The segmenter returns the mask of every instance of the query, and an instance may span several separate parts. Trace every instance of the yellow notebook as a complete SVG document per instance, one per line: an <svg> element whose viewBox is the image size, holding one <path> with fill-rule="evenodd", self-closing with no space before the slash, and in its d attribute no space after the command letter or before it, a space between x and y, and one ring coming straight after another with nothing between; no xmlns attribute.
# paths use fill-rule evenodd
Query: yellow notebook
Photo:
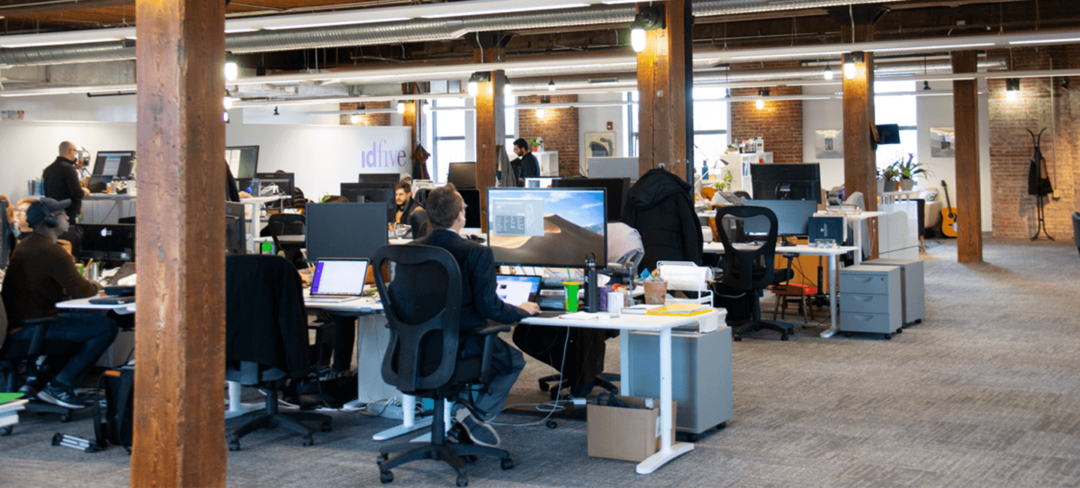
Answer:
<svg viewBox="0 0 1080 488"><path fill-rule="evenodd" d="M692 304L678 303L676 304L669 304L663 307L652 309L645 313L648 315L665 315L688 316L700 315L713 311L709 306L700 304Z"/></svg>

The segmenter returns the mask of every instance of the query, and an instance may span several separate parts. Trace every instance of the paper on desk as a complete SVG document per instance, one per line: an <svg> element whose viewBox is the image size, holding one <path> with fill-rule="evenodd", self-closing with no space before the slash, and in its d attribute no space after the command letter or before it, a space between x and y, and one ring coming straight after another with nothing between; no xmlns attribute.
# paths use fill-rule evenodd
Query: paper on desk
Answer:
<svg viewBox="0 0 1080 488"><path fill-rule="evenodd" d="M117 274L121 268L119 267L110 269L104 270L100 272L100 278L105 279L110 278Z"/></svg>
<svg viewBox="0 0 1080 488"><path fill-rule="evenodd" d="M117 281L117 286L136 286L136 273L128 276Z"/></svg>

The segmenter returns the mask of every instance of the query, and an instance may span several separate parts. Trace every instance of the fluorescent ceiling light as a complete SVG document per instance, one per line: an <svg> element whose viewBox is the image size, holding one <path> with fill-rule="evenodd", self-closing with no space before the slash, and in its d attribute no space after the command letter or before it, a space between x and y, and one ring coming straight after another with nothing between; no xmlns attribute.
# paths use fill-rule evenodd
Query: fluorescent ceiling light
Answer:
<svg viewBox="0 0 1080 488"><path fill-rule="evenodd" d="M267 26L263 29L270 30L282 30L321 27L356 24L379 23L402 21L409 20L409 17L393 17L389 18L367 19L357 19L337 21L313 23L278 26Z"/></svg>
<svg viewBox="0 0 1080 488"><path fill-rule="evenodd" d="M963 44L947 45L925 46L915 46L878 49L872 49L873 52L919 51L936 50L949 50L969 48L994 46L997 44L990 42L992 43L979 43Z"/></svg>
<svg viewBox="0 0 1080 488"><path fill-rule="evenodd" d="M790 58L821 56L830 56L843 54L848 51L822 51L820 52L792 52L780 54L754 55L749 55L733 56L731 60L750 59Z"/></svg>
<svg viewBox="0 0 1080 488"><path fill-rule="evenodd" d="M1012 45L1021 45L1038 44L1061 43L1067 43L1080 42L1080 38L1060 38L1056 39L1041 39L1029 40L1013 41L1008 44Z"/></svg>
<svg viewBox="0 0 1080 488"><path fill-rule="evenodd" d="M616 5L630 3L636 3L640 0L602 0L601 3L607 5Z"/></svg>
<svg viewBox="0 0 1080 488"><path fill-rule="evenodd" d="M255 28L236 28L232 29L226 29L225 32L227 34L242 33L255 32L259 30Z"/></svg>
<svg viewBox="0 0 1080 488"><path fill-rule="evenodd" d="M116 42L122 40L119 38L110 37L106 38L95 38L85 39L63 40L56 40L36 42L28 42L12 44L8 44L0 43L0 47L7 48L35 47L42 46L80 44L84 44L106 42Z"/></svg>
<svg viewBox="0 0 1080 488"><path fill-rule="evenodd" d="M452 12L424 15L420 17L427 19L432 19L495 14L521 12L528 12L542 10L547 10L577 8L587 7L591 4L584 3L568 3L566 4L540 5L502 8L494 9L459 12Z"/></svg>

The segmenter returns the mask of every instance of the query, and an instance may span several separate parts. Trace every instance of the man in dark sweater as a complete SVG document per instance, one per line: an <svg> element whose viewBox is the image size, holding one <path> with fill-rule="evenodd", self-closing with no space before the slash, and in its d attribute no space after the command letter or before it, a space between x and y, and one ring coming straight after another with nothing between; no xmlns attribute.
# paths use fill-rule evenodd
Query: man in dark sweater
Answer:
<svg viewBox="0 0 1080 488"><path fill-rule="evenodd" d="M513 151L519 157L510 163L518 180L518 187L525 187L524 178L532 178L540 176L540 170L539 163L535 155L531 151L529 144L524 138L519 138L514 143Z"/></svg>
<svg viewBox="0 0 1080 488"><path fill-rule="evenodd" d="M37 395L42 400L69 408L81 408L85 406L74 394L73 388L80 386L89 370L113 342L118 332L118 325L106 316L66 312L60 313L55 304L67 298L82 298L92 296L102 288L99 284L87 280L78 273L72 258L56 241L69 227L68 218L64 211L70 203L45 197L33 203L26 211L26 223L33 228L33 233L19 243L13 254L0 292L9 318L8 341L28 341L32 340L33 328L20 326L26 320L55 317L57 321L50 325L45 336L46 341L65 341L76 345L74 353ZM30 396L44 383L44 379L32 378L28 383Z"/></svg>
<svg viewBox="0 0 1080 488"><path fill-rule="evenodd" d="M70 204L66 210L69 222L73 223L81 212L81 208L84 192L79 181L78 171L75 165L78 152L77 146L69 141L63 141L59 147L59 155L53 163L46 167L43 173L43 184L45 196L58 201L70 200Z"/></svg>
<svg viewBox="0 0 1080 488"><path fill-rule="evenodd" d="M459 326L462 332L484 325L490 320L506 324L517 322L540 311L538 304L526 302L517 308L505 303L496 295L496 269L491 248L461 237L459 233L465 225L465 203L451 183L431 192L426 200L427 214L433 231L429 236L416 240L416 244L440 247L450 252L458 263L461 273L462 300ZM487 391L477 396L473 404L480 414L490 416L500 413L511 388L526 364L522 353L498 338L494 338L493 356L492 360L496 373ZM486 445L498 445L498 436L490 425L474 416L459 403L452 414L456 429L462 430L476 443ZM482 356L483 340L464 336L460 345L462 357Z"/></svg>

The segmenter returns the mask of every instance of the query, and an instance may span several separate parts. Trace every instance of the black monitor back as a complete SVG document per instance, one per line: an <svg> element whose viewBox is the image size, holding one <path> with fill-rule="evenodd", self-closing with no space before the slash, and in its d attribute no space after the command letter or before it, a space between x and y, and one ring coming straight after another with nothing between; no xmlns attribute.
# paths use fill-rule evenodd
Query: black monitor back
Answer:
<svg viewBox="0 0 1080 488"><path fill-rule="evenodd" d="M879 141L875 143L878 145L901 144L899 124L880 124L875 126L878 133Z"/></svg>
<svg viewBox="0 0 1080 488"><path fill-rule="evenodd" d="M820 164L816 163L793 163L789 164L750 164L754 200L811 200L820 204L821 196Z"/></svg>
<svg viewBox="0 0 1080 488"><path fill-rule="evenodd" d="M306 209L307 229L307 261L314 264L319 258L372 258L376 250L388 243L387 218L384 205L380 203L321 203L308 205Z"/></svg>
<svg viewBox="0 0 1080 488"><path fill-rule="evenodd" d="M398 173L360 173L358 177L358 183L371 185L375 186L395 188L397 183L401 180L401 175Z"/></svg>
<svg viewBox="0 0 1080 488"><path fill-rule="evenodd" d="M386 205L388 222L396 219L396 213L395 188L391 186L362 183L340 183L341 195L351 202L360 203L383 203Z"/></svg>
<svg viewBox="0 0 1080 488"><path fill-rule="evenodd" d="M458 193L461 195L466 206L466 222L465 227L474 228L481 228L481 213L480 190L476 189L458 189Z"/></svg>
<svg viewBox="0 0 1080 488"><path fill-rule="evenodd" d="M802 236L808 234L808 220L817 210L817 203L810 200L762 200L754 199L746 202L746 206L754 206L770 208L775 214L778 222L778 235L785 236ZM749 234L768 234L768 220L761 217L750 218L743 221L744 231Z"/></svg>
<svg viewBox="0 0 1080 488"><path fill-rule="evenodd" d="M135 151L99 151L96 156L95 162L92 174L96 176L106 175L118 178L125 179L130 177L132 166L131 162L135 155ZM107 162L110 157L119 157L119 163L116 168L106 171Z"/></svg>
<svg viewBox="0 0 1080 488"><path fill-rule="evenodd" d="M552 188L602 188L606 190L606 216L607 222L621 222L621 215L631 183L630 178L560 178L552 181Z"/></svg>
<svg viewBox="0 0 1080 488"><path fill-rule="evenodd" d="M239 161L236 178L251 178L257 173L259 150L259 146L256 145L252 146L230 146L226 147L226 152L235 151L239 152Z"/></svg>
<svg viewBox="0 0 1080 488"><path fill-rule="evenodd" d="M240 203L226 202L226 255L246 254L245 240L246 234L246 222L244 205Z"/></svg>
<svg viewBox="0 0 1080 488"><path fill-rule="evenodd" d="M462 162L460 163L450 163L449 168L447 182L454 184L457 190L466 189L472 189L477 188L476 162Z"/></svg>
<svg viewBox="0 0 1080 488"><path fill-rule="evenodd" d="M136 225L130 224L78 224L83 232L80 257L84 259L101 259L135 261L135 251Z"/></svg>

